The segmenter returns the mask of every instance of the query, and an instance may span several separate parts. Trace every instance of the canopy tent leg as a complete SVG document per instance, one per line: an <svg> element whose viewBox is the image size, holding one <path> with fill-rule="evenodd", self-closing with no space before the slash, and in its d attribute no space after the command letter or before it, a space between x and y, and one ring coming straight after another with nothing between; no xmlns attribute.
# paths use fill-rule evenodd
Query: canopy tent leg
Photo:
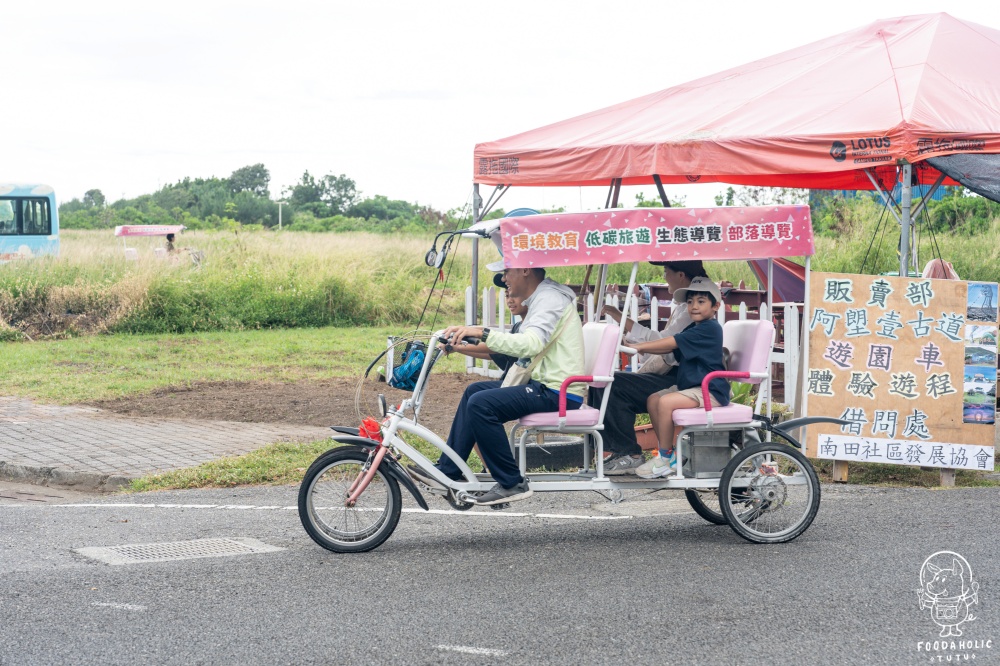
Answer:
<svg viewBox="0 0 1000 666"><path fill-rule="evenodd" d="M587 267L580 291L579 298L584 305L584 310L589 313L587 306L587 298L589 282L594 265L590 263ZM600 319L595 314L594 321Z"/></svg>
<svg viewBox="0 0 1000 666"><path fill-rule="evenodd" d="M475 325L478 313L478 303L476 295L478 291L478 272L479 268L478 253L478 238L472 238L472 261L470 286L471 292L471 298L467 300L467 324ZM479 183L473 183L472 221L474 225L481 220L483 202L479 190Z"/></svg>
<svg viewBox="0 0 1000 666"><path fill-rule="evenodd" d="M652 177L656 186L662 203L665 208L670 208L671 205L667 196L664 189L660 176L654 173Z"/></svg>
<svg viewBox="0 0 1000 666"><path fill-rule="evenodd" d="M900 264L899 277L909 277L910 241L911 213L912 185L911 181L912 171L912 165L905 163L902 168L901 201L901 225L900 248Z"/></svg>
<svg viewBox="0 0 1000 666"><path fill-rule="evenodd" d="M935 182L921 198L916 206L912 206L912 165L904 164L902 168L901 191L901 205L897 206L890 194L875 177L872 169L864 169L865 173L901 227L900 256L900 276L905 276L909 274L906 267L908 263L916 273L919 269L918 244L917 231L913 221L927 204L945 178L945 174L941 173Z"/></svg>
<svg viewBox="0 0 1000 666"><path fill-rule="evenodd" d="M632 309L636 304L637 298L633 292L635 288L639 262L634 262L631 271L628 286L622 308L622 314L619 321L619 331L618 336L619 344L623 344L626 324ZM634 363L635 359L630 359L633 368L636 367ZM619 360L615 367L618 368L620 361L620 355Z"/></svg>
<svg viewBox="0 0 1000 666"><path fill-rule="evenodd" d="M900 211L890 194L875 177L872 169L864 169L864 172L872 183L875 189L882 198L885 206L894 216L898 223L902 224Z"/></svg>
<svg viewBox="0 0 1000 666"><path fill-rule="evenodd" d="M796 404L792 417L797 418L808 414L807 400L808 396L806 374L809 367L808 363L809 355L810 305L811 257L806 255L805 260L804 291L802 323L799 333L802 338L798 341L801 351L796 370L798 374ZM801 440L805 446L804 451L808 455L809 448L806 427L801 430Z"/></svg>
<svg viewBox="0 0 1000 666"><path fill-rule="evenodd" d="M605 209L612 208L617 208L619 196L622 184L622 178L613 178L610 185L608 196L606 200Z"/></svg>
<svg viewBox="0 0 1000 666"><path fill-rule="evenodd" d="M481 221L484 216L488 214L510 188L510 185L499 185L495 187L488 200L483 204L481 199L478 195L478 184L474 184L475 192L474 198L478 197L480 203L479 208L480 212L479 217L474 217L474 222Z"/></svg>
<svg viewBox="0 0 1000 666"><path fill-rule="evenodd" d="M774 283L773 272L773 258L769 257L767 260L767 282L768 280L766 300L768 316L773 323L774 319L773 300L773 287ZM767 381L767 417L771 419L773 408L773 368L772 364L768 363L767 368L767 378L763 381ZM771 441L771 434L768 430L766 438L767 441ZM772 338L772 347L770 351L773 351L773 344L774 340Z"/></svg>

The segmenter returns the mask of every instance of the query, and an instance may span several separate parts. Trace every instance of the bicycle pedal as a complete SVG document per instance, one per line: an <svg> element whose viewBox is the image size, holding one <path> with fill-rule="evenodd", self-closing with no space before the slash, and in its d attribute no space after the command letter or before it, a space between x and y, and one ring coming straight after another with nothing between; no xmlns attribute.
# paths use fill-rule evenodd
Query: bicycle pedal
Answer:
<svg viewBox="0 0 1000 666"><path fill-rule="evenodd" d="M510 508L511 504L509 503L504 503L500 504L494 504L489 506L493 510L498 511Z"/></svg>

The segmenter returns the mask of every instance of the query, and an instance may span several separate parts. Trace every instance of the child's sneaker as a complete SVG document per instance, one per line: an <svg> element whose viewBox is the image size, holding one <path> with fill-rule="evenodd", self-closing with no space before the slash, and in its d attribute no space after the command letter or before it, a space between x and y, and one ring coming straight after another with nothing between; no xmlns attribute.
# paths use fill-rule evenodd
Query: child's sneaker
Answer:
<svg viewBox="0 0 1000 666"><path fill-rule="evenodd" d="M676 453L672 450L669 457L655 456L651 459L636 469L636 475L642 478L650 479L663 477L673 473L676 463Z"/></svg>

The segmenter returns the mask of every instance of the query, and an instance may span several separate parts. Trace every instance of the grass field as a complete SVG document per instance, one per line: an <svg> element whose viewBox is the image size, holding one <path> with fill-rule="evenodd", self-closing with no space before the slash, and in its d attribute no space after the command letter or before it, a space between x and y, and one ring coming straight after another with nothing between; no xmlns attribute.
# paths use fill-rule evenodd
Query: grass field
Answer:
<svg viewBox="0 0 1000 666"><path fill-rule="evenodd" d="M0 354L0 395L14 395L51 403L68 404L123 397L168 386L181 386L203 381L246 381L259 380L279 382L357 376L376 355L386 347L386 336L400 334L399 328L322 328L220 332L174 335L113 335L82 337L16 345L8 342L7 351L17 348L17 353ZM442 360L438 366L442 371L459 371L464 367L460 358L456 355Z"/></svg>
<svg viewBox="0 0 1000 666"><path fill-rule="evenodd" d="M62 256L0 265L0 340L22 340L105 333L180 333L333 326L416 326L427 303L425 322L461 321L472 262L470 240L460 240L446 263L434 298L428 303L436 273L422 261L433 240L429 236L258 231L248 232L198 231L185 233L177 244L204 252L203 266L197 269L184 252L168 260L154 258L154 249L163 245L160 238L139 238L128 241L139 254L139 261L126 261L121 243L108 231L69 231L62 233ZM838 235L817 237L813 268L820 271L873 273L898 269L892 238L874 234L881 209L863 200L851 207ZM990 281L1000 280L1000 221L993 220L980 235L937 235L937 245L964 279ZM708 267L713 279L757 285L746 262L714 262ZM586 267L551 268L550 275L559 282L582 283ZM483 266L497 257L491 243L482 243L479 283L489 286L491 277ZM638 282L661 282L660 269L643 263L638 274ZM612 266L609 282L627 284L629 265ZM931 258L929 242L924 242L922 259Z"/></svg>

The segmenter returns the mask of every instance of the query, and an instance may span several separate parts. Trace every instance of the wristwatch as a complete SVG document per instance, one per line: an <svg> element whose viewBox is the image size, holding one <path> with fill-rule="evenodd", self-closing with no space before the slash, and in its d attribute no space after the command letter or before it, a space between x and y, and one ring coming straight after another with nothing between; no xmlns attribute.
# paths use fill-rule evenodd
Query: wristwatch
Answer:
<svg viewBox="0 0 1000 666"><path fill-rule="evenodd" d="M483 328L483 330L482 335L480 339L484 344L486 342L490 333L490 329L488 328Z"/></svg>

